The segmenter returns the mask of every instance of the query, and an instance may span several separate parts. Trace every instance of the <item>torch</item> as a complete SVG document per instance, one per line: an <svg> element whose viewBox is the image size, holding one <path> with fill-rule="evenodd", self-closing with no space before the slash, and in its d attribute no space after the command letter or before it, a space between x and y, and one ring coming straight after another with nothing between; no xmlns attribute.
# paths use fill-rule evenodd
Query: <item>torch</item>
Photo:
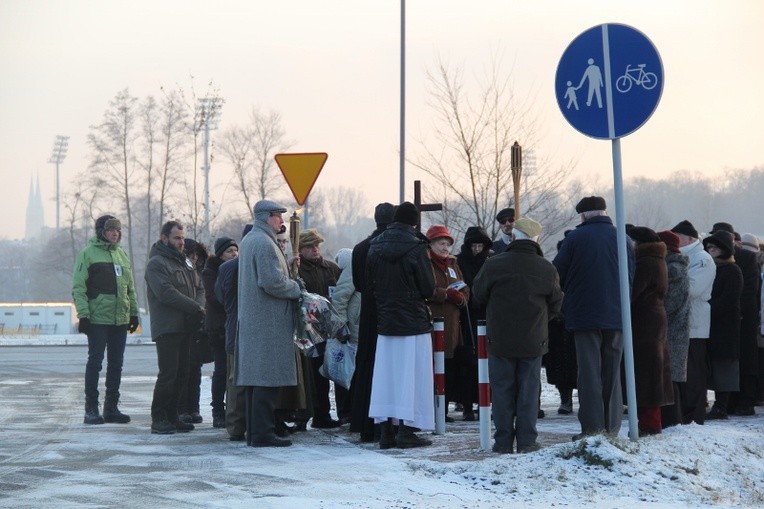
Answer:
<svg viewBox="0 0 764 509"><path fill-rule="evenodd" d="M299 210L295 210L289 220L289 232L293 258L299 256L299 243L301 220L297 213ZM299 268L294 262L291 267L292 277L297 278Z"/></svg>
<svg viewBox="0 0 764 509"><path fill-rule="evenodd" d="M517 141L511 146L511 169L514 191L515 218L520 218L520 190L522 166L522 151L521 147Z"/></svg>

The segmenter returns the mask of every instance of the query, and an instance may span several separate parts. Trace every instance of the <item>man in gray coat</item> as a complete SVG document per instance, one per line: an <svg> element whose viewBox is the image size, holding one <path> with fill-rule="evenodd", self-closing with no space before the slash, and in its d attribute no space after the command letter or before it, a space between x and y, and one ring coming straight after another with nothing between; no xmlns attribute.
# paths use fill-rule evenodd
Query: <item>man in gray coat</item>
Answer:
<svg viewBox="0 0 764 509"><path fill-rule="evenodd" d="M277 243L276 234L282 230L284 223L282 216L288 210L274 201L262 200L256 203L254 210L255 219L252 230L241 240L240 247L238 285L238 338L235 349L235 385L247 389L246 401L247 445L254 447L282 447L291 445L292 441L278 438L275 433L275 409L280 387L297 386L297 370L294 351L294 313L300 293L300 285L289 276L289 267L284 254Z"/></svg>
<svg viewBox="0 0 764 509"><path fill-rule="evenodd" d="M489 353L488 364L493 403L493 416L496 429L493 451L499 453L511 453L516 438L518 454L538 450L536 427L539 401L541 358L548 350L548 321L560 311L563 297L556 268L544 258L537 240L542 228L540 224L530 218L522 217L515 222L511 242L505 251L489 258L474 280L472 294L474 300L487 308L486 330Z"/></svg>

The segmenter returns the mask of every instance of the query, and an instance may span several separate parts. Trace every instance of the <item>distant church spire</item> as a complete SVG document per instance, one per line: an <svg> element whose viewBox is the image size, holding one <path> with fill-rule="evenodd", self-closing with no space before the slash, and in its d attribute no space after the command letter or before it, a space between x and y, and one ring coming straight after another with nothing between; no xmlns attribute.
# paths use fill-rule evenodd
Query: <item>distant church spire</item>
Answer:
<svg viewBox="0 0 764 509"><path fill-rule="evenodd" d="M25 238L28 240L34 239L40 235L44 226L44 212L40 189L39 178L38 174L36 185L30 177L30 185L28 201L26 213L26 223Z"/></svg>

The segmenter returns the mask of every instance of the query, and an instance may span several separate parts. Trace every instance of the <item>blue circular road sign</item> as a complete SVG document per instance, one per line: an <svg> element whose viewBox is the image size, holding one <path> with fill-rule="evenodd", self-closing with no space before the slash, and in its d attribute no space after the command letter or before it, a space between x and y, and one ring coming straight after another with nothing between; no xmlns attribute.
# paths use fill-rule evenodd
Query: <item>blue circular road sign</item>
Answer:
<svg viewBox="0 0 764 509"><path fill-rule="evenodd" d="M621 24L603 24L589 29L572 41L563 54L558 65L555 82L555 90L558 104L565 118L575 129L588 136L599 139L614 139L623 137L640 128L650 117L660 101L664 79L661 59L652 42L641 32L629 26Z"/></svg>

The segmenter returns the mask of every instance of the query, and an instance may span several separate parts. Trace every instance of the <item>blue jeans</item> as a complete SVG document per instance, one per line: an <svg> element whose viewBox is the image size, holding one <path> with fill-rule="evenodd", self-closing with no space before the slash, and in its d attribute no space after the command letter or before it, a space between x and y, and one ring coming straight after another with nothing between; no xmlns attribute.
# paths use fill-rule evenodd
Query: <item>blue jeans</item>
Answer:
<svg viewBox="0 0 764 509"><path fill-rule="evenodd" d="M89 333L87 334L88 342L88 358L85 373L85 395L89 398L98 398L99 375L101 370L105 352L107 353L107 366L105 383L107 396L114 396L118 398L120 385L127 331L127 325L113 325L91 324Z"/></svg>

